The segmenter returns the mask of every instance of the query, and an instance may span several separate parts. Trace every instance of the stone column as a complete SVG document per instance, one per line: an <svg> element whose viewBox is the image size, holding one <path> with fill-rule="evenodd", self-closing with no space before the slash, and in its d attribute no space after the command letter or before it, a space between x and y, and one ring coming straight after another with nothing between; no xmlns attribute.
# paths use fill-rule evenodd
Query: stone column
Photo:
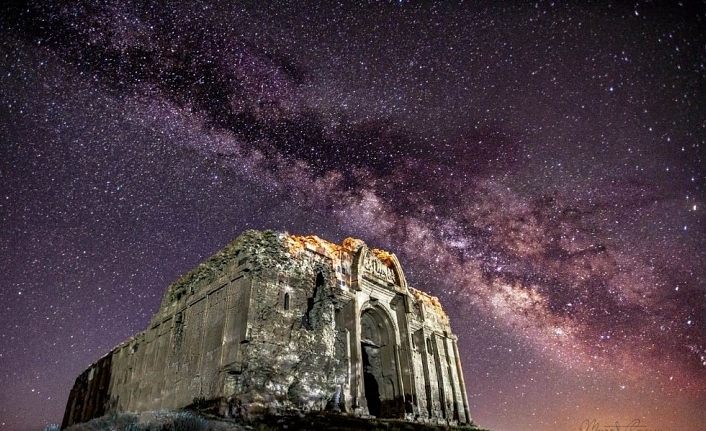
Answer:
<svg viewBox="0 0 706 431"><path fill-rule="evenodd" d="M449 348L449 344L451 340L446 333L444 337L440 337L444 348L445 362L450 391L451 393L452 411L448 413L451 415L451 419L460 420L460 412L458 396L459 382L457 377L454 372L456 368L455 356L454 358L453 369L451 362L451 356Z"/></svg>
<svg viewBox="0 0 706 431"><path fill-rule="evenodd" d="M347 327L349 332L350 348L350 370L352 406L353 410L355 411L366 405L364 391L361 346L361 335L360 331L361 323L360 319L361 309L361 302L356 293L345 308Z"/></svg>
<svg viewBox="0 0 706 431"><path fill-rule="evenodd" d="M433 352L432 353L434 359L437 383L438 383L439 401L442 415L444 419L448 419L448 415L446 399L446 383L444 380L444 376L441 361L438 343L438 335L433 332L431 336Z"/></svg>
<svg viewBox="0 0 706 431"><path fill-rule="evenodd" d="M434 414L434 401L430 371L429 363L430 361L430 353L428 347L428 336L425 329L420 329L421 333L421 344L420 348L423 372L426 398L426 412L429 419L433 418Z"/></svg>
<svg viewBox="0 0 706 431"><path fill-rule="evenodd" d="M466 389L464 377L457 345L457 340L455 337L452 341L454 353L456 358L457 373L459 377L459 381L461 392L464 410L465 415L466 423L471 423L471 417L469 409Z"/></svg>
<svg viewBox="0 0 706 431"><path fill-rule="evenodd" d="M396 376L398 382L399 392L399 398L402 402L403 415L406 413L404 404L405 396L405 387L402 375L401 363L400 358L400 346L396 344L394 350L394 358L396 370L397 371Z"/></svg>

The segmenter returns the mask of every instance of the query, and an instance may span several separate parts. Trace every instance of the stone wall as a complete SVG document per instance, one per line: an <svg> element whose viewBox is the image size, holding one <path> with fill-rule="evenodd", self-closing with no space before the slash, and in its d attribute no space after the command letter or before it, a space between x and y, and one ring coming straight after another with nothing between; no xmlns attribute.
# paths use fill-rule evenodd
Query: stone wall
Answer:
<svg viewBox="0 0 706 431"><path fill-rule="evenodd" d="M298 237L280 233L248 231L169 287L160 308L145 331L124 342L78 377L67 404L64 427L108 412L182 408L200 400L217 400L222 414L252 418L264 414L333 410L348 414L398 418L436 423L469 423L470 417L458 350L447 317L436 299L408 286L395 254L368 248L361 240L347 239L340 246L314 237Z"/></svg>

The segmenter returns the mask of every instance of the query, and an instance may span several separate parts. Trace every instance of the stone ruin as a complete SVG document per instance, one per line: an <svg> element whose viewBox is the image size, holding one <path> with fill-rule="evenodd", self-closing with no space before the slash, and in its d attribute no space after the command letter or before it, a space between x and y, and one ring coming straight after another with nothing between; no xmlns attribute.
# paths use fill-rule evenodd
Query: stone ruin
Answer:
<svg viewBox="0 0 706 431"><path fill-rule="evenodd" d="M216 407L220 415L251 420L259 416L328 411L364 417L391 418L435 424L469 424L471 420L456 337L452 334L448 318L437 299L407 285L401 266L393 253L368 247L360 240L347 237L340 246L313 236L298 236L268 231L248 231L168 287L160 307L146 330L123 342L84 371L76 380L69 396L62 428L110 413L182 408L205 402Z"/></svg>

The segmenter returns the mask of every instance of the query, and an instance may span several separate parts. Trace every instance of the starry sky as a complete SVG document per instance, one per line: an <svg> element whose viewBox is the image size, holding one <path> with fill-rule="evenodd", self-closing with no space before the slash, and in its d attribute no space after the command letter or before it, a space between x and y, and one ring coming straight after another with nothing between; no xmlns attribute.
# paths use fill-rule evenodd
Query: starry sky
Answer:
<svg viewBox="0 0 706 431"><path fill-rule="evenodd" d="M463 4L418 2L297 3L136 2L108 0L4 5L0 23L0 430L36 429L60 421L74 377L119 342L145 328L168 284L247 229L272 229L319 236L337 242L350 235L398 254L411 285L440 297L458 334L472 416L478 424L497 430L578 430L587 419L605 425L638 421L655 430L698 430L706 420L706 190L706 7L703 2L478 2Z"/></svg>

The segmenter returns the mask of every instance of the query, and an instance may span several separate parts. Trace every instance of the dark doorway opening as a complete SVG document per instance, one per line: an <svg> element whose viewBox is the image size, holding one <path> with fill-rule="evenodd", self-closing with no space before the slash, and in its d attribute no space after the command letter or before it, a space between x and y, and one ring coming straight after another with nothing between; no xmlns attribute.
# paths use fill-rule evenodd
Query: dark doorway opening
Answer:
<svg viewBox="0 0 706 431"><path fill-rule="evenodd" d="M382 308L371 307L364 310L361 314L361 349L363 394L367 403L368 410L371 415L381 418L397 418L404 417L405 408L403 396L400 389L395 351L395 340L394 325L389 317Z"/></svg>
<svg viewBox="0 0 706 431"><path fill-rule="evenodd" d="M380 417L382 404L380 397L379 386L375 376L372 371L372 367L368 353L368 349L373 349L375 347L362 343L361 345L362 353L365 395L370 415Z"/></svg>

